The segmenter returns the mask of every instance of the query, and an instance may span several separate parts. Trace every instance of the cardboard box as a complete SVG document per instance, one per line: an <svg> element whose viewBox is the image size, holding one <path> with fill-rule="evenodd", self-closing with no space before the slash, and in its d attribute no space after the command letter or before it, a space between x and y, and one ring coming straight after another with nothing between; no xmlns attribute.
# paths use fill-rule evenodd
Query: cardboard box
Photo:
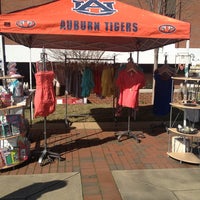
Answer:
<svg viewBox="0 0 200 200"><path fill-rule="evenodd" d="M172 152L183 152L181 153L189 152L190 150L190 140L188 138L177 136L173 136L172 139Z"/></svg>

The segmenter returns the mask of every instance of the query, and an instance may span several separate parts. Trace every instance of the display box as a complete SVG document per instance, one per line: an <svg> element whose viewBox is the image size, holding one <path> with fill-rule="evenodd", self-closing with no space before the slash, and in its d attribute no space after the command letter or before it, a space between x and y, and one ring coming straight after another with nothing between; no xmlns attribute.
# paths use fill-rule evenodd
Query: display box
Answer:
<svg viewBox="0 0 200 200"><path fill-rule="evenodd" d="M4 151L1 147L0 149L0 168L4 167L5 165Z"/></svg>
<svg viewBox="0 0 200 200"><path fill-rule="evenodd" d="M12 164L11 152L6 152L5 154L4 152L5 162L6 160L6 165L12 165L13 163Z"/></svg>
<svg viewBox="0 0 200 200"><path fill-rule="evenodd" d="M12 135L20 134L23 123L22 125L22 116L19 114L14 114L12 115L6 115L6 119L8 124L10 124Z"/></svg>
<svg viewBox="0 0 200 200"><path fill-rule="evenodd" d="M16 148L12 150L11 153L12 164L17 164L19 161L19 150L20 149Z"/></svg>
<svg viewBox="0 0 200 200"><path fill-rule="evenodd" d="M21 130L21 125L19 123L15 121L15 123L14 121L11 125L11 131L13 135L15 135L20 134Z"/></svg>
<svg viewBox="0 0 200 200"><path fill-rule="evenodd" d="M67 104L65 103L70 104L83 104L84 102L82 98L70 97L66 98L57 98L56 102L57 100L57 104Z"/></svg>
<svg viewBox="0 0 200 200"><path fill-rule="evenodd" d="M6 107L11 106L11 98L12 94L10 93L1 93L0 96L3 107Z"/></svg>
<svg viewBox="0 0 200 200"><path fill-rule="evenodd" d="M12 134L10 126L8 123L5 123L1 124L1 137L7 137L12 136Z"/></svg>
<svg viewBox="0 0 200 200"><path fill-rule="evenodd" d="M173 136L172 139L172 152L176 152L185 153L190 151L190 140L188 138L177 136Z"/></svg>

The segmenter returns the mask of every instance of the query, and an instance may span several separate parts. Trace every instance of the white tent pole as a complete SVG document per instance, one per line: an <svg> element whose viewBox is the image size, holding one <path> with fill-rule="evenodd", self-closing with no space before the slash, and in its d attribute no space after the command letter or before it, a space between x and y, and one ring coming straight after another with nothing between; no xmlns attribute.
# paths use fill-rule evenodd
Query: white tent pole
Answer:
<svg viewBox="0 0 200 200"><path fill-rule="evenodd" d="M4 76L5 76L5 59L6 61L5 56L5 47L4 38L1 34L0 37L0 55L1 53L0 58L2 59L1 62L1 69L3 74L1 75ZM0 14L2 14L2 5L1 4L2 4L1 0L0 0Z"/></svg>
<svg viewBox="0 0 200 200"><path fill-rule="evenodd" d="M33 89L32 84L32 52L30 47L29 49L30 54L29 61L29 80L30 90L32 90ZM31 124L32 126L33 114L33 99L31 99L30 106L30 116Z"/></svg>
<svg viewBox="0 0 200 200"><path fill-rule="evenodd" d="M4 46L3 37L4 36L0 35L0 41L1 45L0 43L1 48L0 46L1 50L0 49L1 53L1 56L0 56L2 60L1 61L1 69L3 73L2 75L5 76L5 53L4 49L5 51Z"/></svg>
<svg viewBox="0 0 200 200"><path fill-rule="evenodd" d="M154 100L155 96L154 97L155 93L155 85L154 72L158 67L158 57L159 49L157 48L155 49L154 50L154 62L152 76L153 77L152 84L153 82L152 87L152 104L154 104Z"/></svg>
<svg viewBox="0 0 200 200"><path fill-rule="evenodd" d="M137 51L137 64L139 64L139 51Z"/></svg>
<svg viewBox="0 0 200 200"><path fill-rule="evenodd" d="M5 76L6 74L6 67L5 69L6 65L5 67L6 63L6 59L5 50L5 45L4 38L1 34L0 36L0 52L1 56L0 54L1 62L1 69L2 73L1 76ZM7 84L4 78L2 81L4 87L7 88Z"/></svg>
<svg viewBox="0 0 200 200"><path fill-rule="evenodd" d="M32 64L32 55L31 48L28 50L30 50L29 53L30 51L29 65L29 81L30 89L32 90L33 89L32 86L32 66L31 68Z"/></svg>

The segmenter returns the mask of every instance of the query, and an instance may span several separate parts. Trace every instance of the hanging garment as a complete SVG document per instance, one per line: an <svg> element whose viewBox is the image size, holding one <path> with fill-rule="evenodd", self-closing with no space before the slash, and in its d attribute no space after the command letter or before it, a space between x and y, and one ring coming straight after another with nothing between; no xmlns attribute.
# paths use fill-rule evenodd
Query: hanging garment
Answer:
<svg viewBox="0 0 200 200"><path fill-rule="evenodd" d="M83 97L89 97L91 92L94 87L93 73L91 69L88 67L86 67L83 73L81 86L82 90L81 95Z"/></svg>
<svg viewBox="0 0 200 200"><path fill-rule="evenodd" d="M59 63L57 63L54 65L54 69L55 77L60 84L61 85L63 85L61 86L65 85L65 66Z"/></svg>
<svg viewBox="0 0 200 200"><path fill-rule="evenodd" d="M155 84L154 97L153 113L157 115L163 116L169 114L170 110L171 95L172 89L172 81L171 77L168 76L166 79L166 77L159 74L157 70L154 73Z"/></svg>
<svg viewBox="0 0 200 200"><path fill-rule="evenodd" d="M81 70L77 69L73 71L72 76L72 80L71 78L72 84L72 90L71 95L72 97L81 98L81 94L82 90L81 85L82 78L82 74Z"/></svg>
<svg viewBox="0 0 200 200"><path fill-rule="evenodd" d="M102 96L105 97L107 96L108 97L112 96L114 93L114 68L110 66L106 66L103 70L102 73L101 82L102 92Z"/></svg>
<svg viewBox="0 0 200 200"><path fill-rule="evenodd" d="M138 104L139 93L139 89L140 89L145 85L145 81L144 74L141 72L133 73L132 71L128 72L127 70L121 70L118 75L116 82L117 87L119 88L119 96L118 103L120 106L132 108L137 108L139 103Z"/></svg>
<svg viewBox="0 0 200 200"><path fill-rule="evenodd" d="M37 116L45 117L54 112L56 103L55 94L53 87L54 72L52 71L40 71L35 74L36 84L36 90L34 100L34 117L39 117Z"/></svg>
<svg viewBox="0 0 200 200"><path fill-rule="evenodd" d="M102 68L96 68L93 70L94 80L94 86L93 91L97 96L101 96L102 92L101 81L102 72Z"/></svg>

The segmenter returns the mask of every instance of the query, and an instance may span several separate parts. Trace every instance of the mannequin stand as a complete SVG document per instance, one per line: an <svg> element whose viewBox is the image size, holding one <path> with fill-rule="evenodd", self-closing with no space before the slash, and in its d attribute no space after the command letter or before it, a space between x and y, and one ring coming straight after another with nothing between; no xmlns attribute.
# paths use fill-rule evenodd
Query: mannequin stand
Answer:
<svg viewBox="0 0 200 200"><path fill-rule="evenodd" d="M43 166L54 161L54 159L59 159L59 161L62 161L66 159L62 158L60 154L53 152L49 151L47 145L46 127L46 117L44 117L44 150L42 152L41 156L39 158L38 163L42 166Z"/></svg>
<svg viewBox="0 0 200 200"><path fill-rule="evenodd" d="M129 109L128 122L128 130L126 131L118 131L116 134L118 141L120 142L122 137L125 136L128 138L132 138L136 140L138 144L139 142L140 144L141 139L140 141L140 138L145 138L144 134L142 134L144 133L140 131L138 132L134 132L130 130L131 117L131 113Z"/></svg>
<svg viewBox="0 0 200 200"><path fill-rule="evenodd" d="M48 102L52 102L51 103L53 107L54 102L53 82L54 75L53 71L53 67L52 65L48 66L47 64L48 60L47 59L47 55L45 52L44 47L41 54L41 63L36 65L36 71L41 73L35 76L36 78L36 89L35 100L37 96L38 99L43 98L43 95L41 98L41 94L46 93L47 93L47 92L43 91L43 88L47 88L48 85L48 94L44 95L45 97L45 103L48 99ZM54 159L64 160L65 159L61 157L60 154L49 151L47 147L47 139L46 128L47 130L46 123L46 116L54 111L53 109L55 109L52 107L51 109L47 110L44 113L44 107L41 111L41 105L42 107L44 102L42 102L42 104L38 101L35 106L36 109L35 110L39 109L40 111L39 113L35 112L35 115L38 116L44 116L44 150L43 150L41 155L39 158L38 163L42 166L43 166L54 161ZM47 72L51 72L50 73L46 73ZM41 72L46 72L44 73ZM48 106L50 105L45 105ZM52 80L52 84L51 82Z"/></svg>

